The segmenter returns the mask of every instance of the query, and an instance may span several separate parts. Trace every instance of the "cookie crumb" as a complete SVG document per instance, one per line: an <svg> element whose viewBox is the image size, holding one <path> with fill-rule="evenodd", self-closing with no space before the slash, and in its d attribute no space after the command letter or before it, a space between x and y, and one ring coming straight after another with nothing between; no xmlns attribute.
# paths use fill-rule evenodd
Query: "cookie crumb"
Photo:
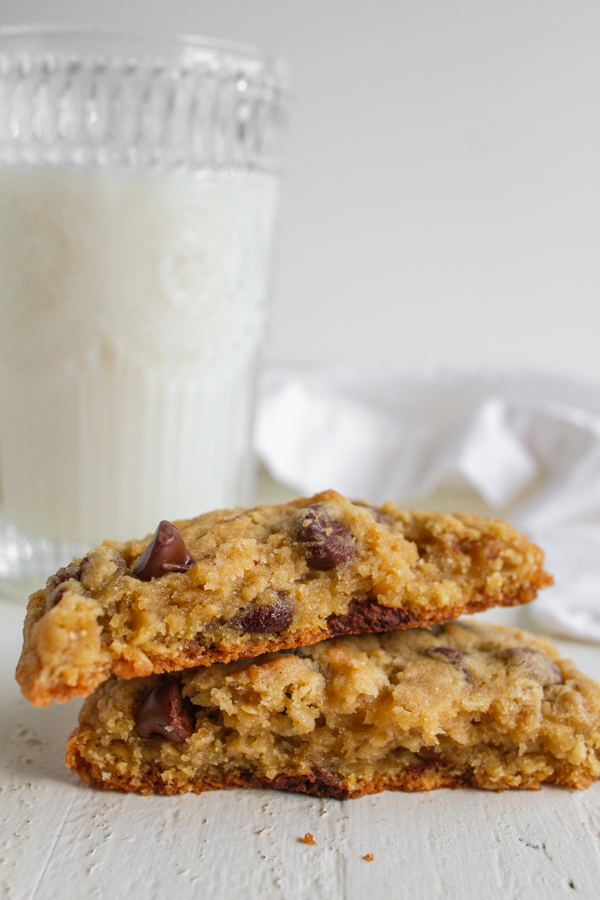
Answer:
<svg viewBox="0 0 600 900"><path fill-rule="evenodd" d="M255 834L259 835L262 834L263 830L264 829L260 829L255 831Z"/></svg>
<svg viewBox="0 0 600 900"><path fill-rule="evenodd" d="M303 843L309 845L317 845L317 843L314 839L313 835L309 832L306 832L302 841Z"/></svg>
<svg viewBox="0 0 600 900"><path fill-rule="evenodd" d="M363 858L364 860L369 861L374 861L374 857L372 853L367 853Z"/></svg>

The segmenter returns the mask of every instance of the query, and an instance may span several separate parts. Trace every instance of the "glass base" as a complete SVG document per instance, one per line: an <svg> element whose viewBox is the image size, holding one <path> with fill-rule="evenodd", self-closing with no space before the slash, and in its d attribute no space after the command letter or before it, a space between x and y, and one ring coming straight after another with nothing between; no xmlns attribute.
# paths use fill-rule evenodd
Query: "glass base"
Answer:
<svg viewBox="0 0 600 900"><path fill-rule="evenodd" d="M29 594L45 586L47 578L61 567L66 565L75 557L82 557L88 548L81 544L59 541L52 541L39 537L34 537L26 535L15 527L0 520L0 598L26 605Z"/></svg>

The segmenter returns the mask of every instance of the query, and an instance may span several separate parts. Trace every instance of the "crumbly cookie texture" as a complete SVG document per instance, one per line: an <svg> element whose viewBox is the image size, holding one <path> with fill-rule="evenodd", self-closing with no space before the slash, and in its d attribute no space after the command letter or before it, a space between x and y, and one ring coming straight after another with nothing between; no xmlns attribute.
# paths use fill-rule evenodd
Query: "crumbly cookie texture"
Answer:
<svg viewBox="0 0 600 900"><path fill-rule="evenodd" d="M26 697L37 706L90 693L113 673L124 679L260 655L265 652L311 644L336 634L374 632L441 622L494 605L511 605L530 601L551 580L542 567L542 551L506 523L475 516L403 511L390 502L379 509L329 491L282 505L220 511L186 521L162 523L154 537L127 543L107 542L50 578L45 589L31 595L24 630L24 646L16 676Z"/></svg>
<svg viewBox="0 0 600 900"><path fill-rule="evenodd" d="M86 781L100 788L166 794L242 786L267 787L343 799L388 789L412 791L468 785L497 791L509 788L536 789L544 782L583 789L600 776L600 686L576 670L572 662L561 659L550 641L515 629L481 624L468 619L443 626L331 639L314 646L179 673L125 681L112 678L84 702L79 725L67 744L67 764Z"/></svg>

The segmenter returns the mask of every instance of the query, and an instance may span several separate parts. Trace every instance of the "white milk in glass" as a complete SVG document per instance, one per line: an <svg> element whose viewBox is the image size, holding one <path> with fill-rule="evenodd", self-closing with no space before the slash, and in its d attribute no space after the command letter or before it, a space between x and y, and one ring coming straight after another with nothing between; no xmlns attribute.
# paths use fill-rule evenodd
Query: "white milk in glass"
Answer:
<svg viewBox="0 0 600 900"><path fill-rule="evenodd" d="M3 515L29 534L93 545L105 538L126 539L153 531L161 518L176 519L237 502L249 491L248 437L258 349L264 332L271 238L277 195L277 180L264 175L198 179L188 175L26 167L0 169L0 486Z"/></svg>

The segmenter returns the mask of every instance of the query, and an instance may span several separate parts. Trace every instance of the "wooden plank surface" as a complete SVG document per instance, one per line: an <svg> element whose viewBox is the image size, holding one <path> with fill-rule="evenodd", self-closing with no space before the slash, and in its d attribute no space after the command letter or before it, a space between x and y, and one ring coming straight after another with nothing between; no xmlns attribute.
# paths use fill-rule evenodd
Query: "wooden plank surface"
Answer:
<svg viewBox="0 0 600 900"><path fill-rule="evenodd" d="M507 792L500 794L466 790L413 794L389 793L343 802L264 791L235 791L177 797L145 797L98 792L82 787L63 764L65 741L76 720L78 702L35 710L22 698L12 677L20 646L21 608L0 602L0 896L22 900L64 900L132 898L220 899L258 897L262 900L333 900L458 898L462 900L596 898L600 895L600 784L583 793L550 788L537 792ZM561 644L589 674L600 675L598 647ZM305 845L301 839L310 830L318 845ZM495 612L506 621L514 613ZM371 852L375 858L371 863L362 858Z"/></svg>

